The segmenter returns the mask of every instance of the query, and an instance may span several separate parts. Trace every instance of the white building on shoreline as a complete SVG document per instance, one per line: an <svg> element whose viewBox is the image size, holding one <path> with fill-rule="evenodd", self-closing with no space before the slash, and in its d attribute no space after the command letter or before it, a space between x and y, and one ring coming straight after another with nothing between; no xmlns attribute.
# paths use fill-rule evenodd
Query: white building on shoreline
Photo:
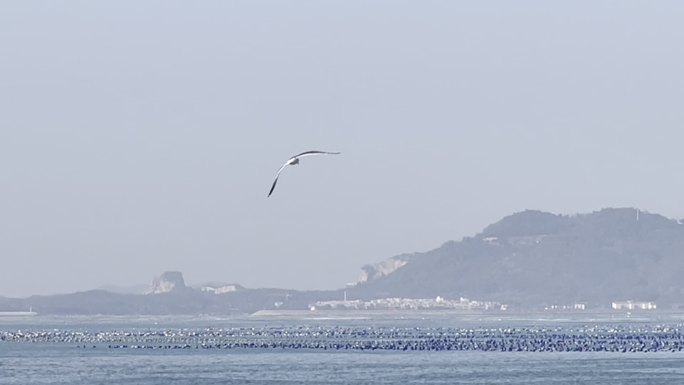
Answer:
<svg viewBox="0 0 684 385"><path fill-rule="evenodd" d="M612 302L612 309L617 310L656 310L657 307L655 303L651 301L647 302L637 301L627 300L629 301L624 301Z"/></svg>

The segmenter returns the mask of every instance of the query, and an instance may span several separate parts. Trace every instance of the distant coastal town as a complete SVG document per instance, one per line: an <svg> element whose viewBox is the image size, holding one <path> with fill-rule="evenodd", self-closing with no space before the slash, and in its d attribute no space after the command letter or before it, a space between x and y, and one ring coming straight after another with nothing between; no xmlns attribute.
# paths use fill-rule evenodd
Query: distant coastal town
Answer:
<svg viewBox="0 0 684 385"><path fill-rule="evenodd" d="M311 311L320 310L450 310L473 311L505 311L509 310L509 305L494 301L484 301L472 300L462 297L458 299L446 299L439 296L433 299L388 298L368 300L338 300L318 301L309 306ZM612 302L611 310L657 310L656 302L648 301L638 301L629 300ZM545 306L544 311L586 311L588 306L584 303L575 303L573 304L557 305L557 304ZM276 308L281 306L283 302L276 302Z"/></svg>
<svg viewBox="0 0 684 385"><path fill-rule="evenodd" d="M310 306L310 310L324 309L337 310L437 310L441 309L458 310L507 310L507 305L498 302L484 301L474 301L462 297L456 300L446 299L439 296L433 299L386 298L365 301L361 300L318 301Z"/></svg>

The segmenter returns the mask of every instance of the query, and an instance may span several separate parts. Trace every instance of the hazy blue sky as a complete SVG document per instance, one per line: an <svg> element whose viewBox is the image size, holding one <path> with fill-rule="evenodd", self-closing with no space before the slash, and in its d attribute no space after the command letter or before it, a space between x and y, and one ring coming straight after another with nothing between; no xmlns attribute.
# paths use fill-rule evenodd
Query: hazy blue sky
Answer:
<svg viewBox="0 0 684 385"><path fill-rule="evenodd" d="M338 288L358 277L360 267L400 253L430 250L446 241L472 235L502 217L529 208L567 214L593 211L605 207L635 206L673 218L684 218L684 2L676 1L242 1L5 1L0 4L0 295L11 296L84 290L107 283L121 285L146 283L165 270L181 270L189 284L218 279L251 287ZM310 149L343 152L337 157L305 158L299 166L285 170L272 198L265 198L276 171L289 156Z"/></svg>

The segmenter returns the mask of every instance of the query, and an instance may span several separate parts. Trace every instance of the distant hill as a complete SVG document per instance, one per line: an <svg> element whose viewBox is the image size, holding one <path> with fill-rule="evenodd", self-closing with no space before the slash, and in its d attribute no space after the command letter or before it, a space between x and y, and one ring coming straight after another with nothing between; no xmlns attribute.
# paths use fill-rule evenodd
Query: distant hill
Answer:
<svg viewBox="0 0 684 385"><path fill-rule="evenodd" d="M625 300L655 301L664 306L684 303L684 226L678 221L630 208L610 209L587 214L566 216L530 210L511 215L485 228L481 233L458 242L451 241L432 251L395 257L378 264L379 268L365 267L364 279L348 292L358 298L397 297L422 298L439 296L446 297L465 297L473 299L498 301L524 307L559 304L585 303L589 306L608 307L612 301ZM387 266L397 266L389 272Z"/></svg>
<svg viewBox="0 0 684 385"><path fill-rule="evenodd" d="M203 285L198 288L186 287L181 272L166 272L154 279L146 294L128 294L116 293L103 290L93 290L67 294L43 296L33 296L26 298L8 298L0 297L0 311L24 311L31 309L39 314L89 314L120 315L219 314L223 315L252 313L263 309L307 309L310 303L320 299L328 300L339 297L339 293L332 291L312 291L308 292L280 289L247 289L237 285L215 284Z"/></svg>
<svg viewBox="0 0 684 385"><path fill-rule="evenodd" d="M588 307L609 308L612 301L655 301L661 309L684 304L684 226L681 222L631 208L611 208L588 214L565 216L530 210L511 215L487 227L480 234L457 241L450 241L433 251L400 255L373 265L363 266L361 279L355 286L331 291L300 291L280 289L249 289L236 284L217 282L187 287L181 272L167 272L155 278L143 295L137 288L133 293L96 290L63 295L40 296L18 299L0 297L0 311L24 311L32 309L40 314L231 314L273 309L306 309L316 301L341 300L345 296L350 299L372 299L392 297L417 298L457 298L505 303L512 309L538 309L544 306L583 303Z"/></svg>

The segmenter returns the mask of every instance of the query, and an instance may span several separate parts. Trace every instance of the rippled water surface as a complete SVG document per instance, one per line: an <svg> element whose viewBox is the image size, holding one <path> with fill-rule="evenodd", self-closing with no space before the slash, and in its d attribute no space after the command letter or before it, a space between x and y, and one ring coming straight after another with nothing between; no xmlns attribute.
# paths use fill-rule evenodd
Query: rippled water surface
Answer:
<svg viewBox="0 0 684 385"><path fill-rule="evenodd" d="M111 349L102 344L86 347L64 342L6 342L0 342L0 384L264 384L551 384L684 384L684 352L645 352L627 353L605 352L515 352L461 351L337 351L305 349L205 349L197 348L172 350L130 349ZM170 319L43 319L36 318L29 320L0 320L0 330L161 330L165 328L248 327L276 329L297 324L297 320L227 320L185 319L181 321ZM395 324L400 327L435 325L434 321L419 320L385 321L359 320L307 320L304 324L365 328L387 327ZM519 321L491 321L468 320L460 323L470 326L480 324L507 326L521 326ZM545 321L546 326L552 326L555 321Z"/></svg>

